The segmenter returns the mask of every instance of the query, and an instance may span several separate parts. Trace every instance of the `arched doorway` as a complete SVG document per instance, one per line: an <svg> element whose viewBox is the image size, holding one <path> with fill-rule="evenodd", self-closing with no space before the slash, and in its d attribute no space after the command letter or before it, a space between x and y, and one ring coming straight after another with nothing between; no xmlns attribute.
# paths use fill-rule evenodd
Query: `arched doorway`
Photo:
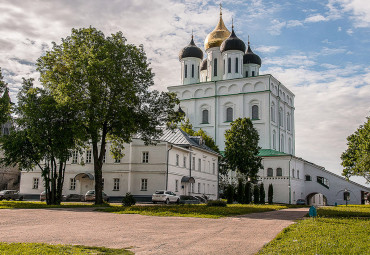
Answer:
<svg viewBox="0 0 370 255"><path fill-rule="evenodd" d="M308 205L323 206L327 205L327 200L326 196L321 193L313 192L315 193L310 193L310 194L306 196L306 202Z"/></svg>
<svg viewBox="0 0 370 255"><path fill-rule="evenodd" d="M81 195L85 195L87 191L95 189L94 188L94 176L90 173L80 173L75 176L75 179L79 181L80 185L80 193Z"/></svg>

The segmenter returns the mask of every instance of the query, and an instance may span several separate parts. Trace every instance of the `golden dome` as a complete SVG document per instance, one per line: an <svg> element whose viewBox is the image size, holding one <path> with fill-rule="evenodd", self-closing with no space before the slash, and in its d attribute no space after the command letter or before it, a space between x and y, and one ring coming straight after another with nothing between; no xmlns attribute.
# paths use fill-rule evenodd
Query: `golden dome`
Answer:
<svg viewBox="0 0 370 255"><path fill-rule="evenodd" d="M222 13L220 10L220 18L218 23L214 30L210 33L207 36L204 43L205 50L206 50L213 47L219 47L222 43L225 40L229 37L231 33L226 27L223 21L222 17Z"/></svg>

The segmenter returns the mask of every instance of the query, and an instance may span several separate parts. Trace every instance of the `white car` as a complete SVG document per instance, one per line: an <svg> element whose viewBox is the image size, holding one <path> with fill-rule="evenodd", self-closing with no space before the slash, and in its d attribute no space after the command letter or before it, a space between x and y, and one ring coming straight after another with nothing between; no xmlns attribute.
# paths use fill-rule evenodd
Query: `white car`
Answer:
<svg viewBox="0 0 370 255"><path fill-rule="evenodd" d="M179 203L181 198L171 191L161 190L157 190L152 196L152 201L154 204L158 202L162 202L167 204L172 203Z"/></svg>

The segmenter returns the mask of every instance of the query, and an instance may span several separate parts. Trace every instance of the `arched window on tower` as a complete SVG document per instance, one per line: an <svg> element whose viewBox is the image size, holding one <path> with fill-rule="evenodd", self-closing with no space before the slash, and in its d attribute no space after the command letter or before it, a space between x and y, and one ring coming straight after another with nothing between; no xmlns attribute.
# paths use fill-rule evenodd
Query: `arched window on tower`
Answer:
<svg viewBox="0 0 370 255"><path fill-rule="evenodd" d="M187 65L185 65L184 70L184 77L187 78Z"/></svg>
<svg viewBox="0 0 370 255"><path fill-rule="evenodd" d="M272 101L271 108L271 121L275 122L275 105Z"/></svg>
<svg viewBox="0 0 370 255"><path fill-rule="evenodd" d="M226 109L226 122L232 122L233 120L233 108L229 107Z"/></svg>
<svg viewBox="0 0 370 255"><path fill-rule="evenodd" d="M225 68L226 70L226 61L224 58L223 65L223 71L224 75L226 72Z"/></svg>
<svg viewBox="0 0 370 255"><path fill-rule="evenodd" d="M231 73L231 58L228 58L228 73Z"/></svg>
<svg viewBox="0 0 370 255"><path fill-rule="evenodd" d="M291 118L290 113L287 113L287 130L290 131L291 129Z"/></svg>
<svg viewBox="0 0 370 255"><path fill-rule="evenodd" d="M274 129L272 137L273 150L274 149L275 151L276 147L276 132Z"/></svg>
<svg viewBox="0 0 370 255"><path fill-rule="evenodd" d="M214 61L214 73L213 71L214 76L217 76L217 58L215 58Z"/></svg>
<svg viewBox="0 0 370 255"><path fill-rule="evenodd" d="M202 124L208 124L209 122L209 111L205 109L202 111Z"/></svg>
<svg viewBox="0 0 370 255"><path fill-rule="evenodd" d="M258 120L259 118L259 109L257 105L253 105L252 108L252 120Z"/></svg>
<svg viewBox="0 0 370 255"><path fill-rule="evenodd" d="M237 57L235 60L235 73L238 73L239 72L238 68L239 70L238 66L239 68L238 62L239 64L239 60Z"/></svg>
<svg viewBox="0 0 370 255"><path fill-rule="evenodd" d="M283 152L284 152L284 135L281 135L281 136L280 151Z"/></svg>
<svg viewBox="0 0 370 255"><path fill-rule="evenodd" d="M194 68L194 64L192 64L192 68L191 73L192 78L194 78L195 73L194 70L195 72Z"/></svg>

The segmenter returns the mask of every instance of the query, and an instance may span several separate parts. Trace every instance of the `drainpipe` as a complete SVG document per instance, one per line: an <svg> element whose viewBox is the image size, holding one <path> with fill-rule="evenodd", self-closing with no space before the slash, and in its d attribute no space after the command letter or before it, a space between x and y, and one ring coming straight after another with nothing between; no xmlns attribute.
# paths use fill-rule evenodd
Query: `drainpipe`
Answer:
<svg viewBox="0 0 370 255"><path fill-rule="evenodd" d="M269 126L269 148L273 147L271 145L271 139L272 141L271 136L271 76L270 74L269 79L269 106L268 110L269 114L268 120Z"/></svg>
<svg viewBox="0 0 370 255"><path fill-rule="evenodd" d="M277 106L278 110L277 108L278 114L278 122L277 120L278 126L278 131L279 137L278 135L279 147L279 151L281 151L281 135L280 130L281 132L280 128L282 123L280 123L280 84L281 84L279 81L278 88L278 98L277 96L278 102Z"/></svg>
<svg viewBox="0 0 370 255"><path fill-rule="evenodd" d="M216 146L217 144L217 90L216 81L214 82L215 88L215 102L214 104L215 108L214 113L215 111L214 125L214 129L215 129L214 133L215 133L214 139Z"/></svg>
<svg viewBox="0 0 370 255"><path fill-rule="evenodd" d="M291 204L291 168L290 170L291 161L293 156L291 154L291 157L289 161L289 186L288 184L289 190L289 204Z"/></svg>
<svg viewBox="0 0 370 255"><path fill-rule="evenodd" d="M168 188L168 180L169 164L169 152L173 147L172 143L170 146L170 149L167 149L167 155L166 170L166 188L165 190L169 189Z"/></svg>

